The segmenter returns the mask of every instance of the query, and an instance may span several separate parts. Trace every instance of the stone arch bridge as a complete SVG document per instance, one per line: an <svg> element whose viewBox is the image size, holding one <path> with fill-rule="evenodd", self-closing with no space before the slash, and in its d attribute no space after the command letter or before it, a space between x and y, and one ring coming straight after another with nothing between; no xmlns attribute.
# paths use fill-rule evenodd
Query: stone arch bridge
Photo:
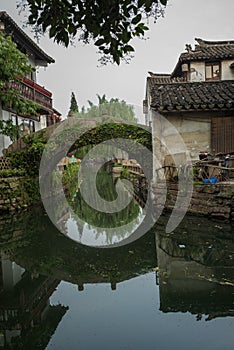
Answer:
<svg viewBox="0 0 234 350"><path fill-rule="evenodd" d="M95 145L107 140L120 138L121 139L131 139L131 140L141 144L151 151L152 149L152 140L151 129L147 126L113 118L114 117L105 117L89 119L87 118L70 118L50 126L45 129L41 130L29 135L32 138L42 137L46 143L52 135L56 135L56 142L62 147L64 143L68 143L73 139L77 139L75 141L69 149L69 152L89 144ZM5 153L8 154L11 152L17 152L27 148L27 145L22 138L20 138L9 146Z"/></svg>

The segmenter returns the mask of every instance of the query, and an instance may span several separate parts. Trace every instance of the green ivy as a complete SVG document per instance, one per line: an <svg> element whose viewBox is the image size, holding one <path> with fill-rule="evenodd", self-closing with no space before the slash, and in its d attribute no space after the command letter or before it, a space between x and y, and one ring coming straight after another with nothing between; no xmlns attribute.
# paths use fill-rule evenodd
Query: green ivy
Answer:
<svg viewBox="0 0 234 350"><path fill-rule="evenodd" d="M44 135L44 130L37 136L33 135L24 136L22 139L27 146L19 152L13 152L8 155L9 156L12 167L24 172L28 176L34 177L38 176L41 158L46 142Z"/></svg>
<svg viewBox="0 0 234 350"><path fill-rule="evenodd" d="M3 169L5 170L0 170L0 178L16 177L23 176L25 174L24 170L20 169Z"/></svg>
<svg viewBox="0 0 234 350"><path fill-rule="evenodd" d="M69 196L71 196L76 192L78 184L78 173L80 166L80 164L78 163L72 163L67 165L62 177L62 182L65 190L67 190L69 194Z"/></svg>

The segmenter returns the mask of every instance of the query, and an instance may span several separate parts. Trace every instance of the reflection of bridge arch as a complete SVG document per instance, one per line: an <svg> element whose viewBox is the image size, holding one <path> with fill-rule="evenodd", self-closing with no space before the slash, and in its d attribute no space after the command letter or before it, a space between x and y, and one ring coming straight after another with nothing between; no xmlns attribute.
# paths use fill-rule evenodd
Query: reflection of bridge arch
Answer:
<svg viewBox="0 0 234 350"><path fill-rule="evenodd" d="M42 209L37 207L26 213L20 213L16 215L11 229L8 225L8 238L1 245L1 250L8 252L10 259L30 272L36 273L45 276L52 276L58 280L62 280L76 284L81 287L91 283L110 283L110 288L115 289L118 283L134 278L150 271L157 265L154 241L154 234L150 233L131 243L127 246L109 249L104 249L85 246L77 243L60 234L51 222ZM0 234L4 229L5 225L0 225ZM16 230L18 232L17 241L14 236ZM33 236L29 233L33 231Z"/></svg>

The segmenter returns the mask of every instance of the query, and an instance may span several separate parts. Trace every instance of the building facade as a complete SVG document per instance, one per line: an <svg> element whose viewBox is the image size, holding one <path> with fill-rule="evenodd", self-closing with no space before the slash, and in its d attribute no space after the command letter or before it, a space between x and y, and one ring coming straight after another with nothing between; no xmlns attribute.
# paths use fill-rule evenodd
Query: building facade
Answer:
<svg viewBox="0 0 234 350"><path fill-rule="evenodd" d="M27 56L29 64L36 69L29 76L24 77L22 82L11 82L12 86L17 90L20 96L38 104L39 108L36 116L28 116L26 117L18 114L8 106L0 105L0 120L12 120L14 124L20 126L20 134L27 134L44 128L60 120L61 114L55 110L53 106L52 93L42 86L37 83L37 73L36 68L41 67L46 67L50 64L56 61L48 55L26 34L6 12L0 12L0 30L6 34L11 36L13 41L16 43L18 49ZM0 155L2 154L2 150L8 147L11 142L7 136L0 135Z"/></svg>
<svg viewBox="0 0 234 350"><path fill-rule="evenodd" d="M188 156L192 161L198 160L200 153L221 154L234 153L234 41L207 41L200 39L195 39L197 44L193 50L191 45L186 45L186 51L181 54L173 72L169 74L163 74L151 73L147 79L144 109L146 124L152 126L154 152L160 163L164 163L166 158L171 156L179 158L182 164ZM184 143L182 148L181 143L181 138Z"/></svg>

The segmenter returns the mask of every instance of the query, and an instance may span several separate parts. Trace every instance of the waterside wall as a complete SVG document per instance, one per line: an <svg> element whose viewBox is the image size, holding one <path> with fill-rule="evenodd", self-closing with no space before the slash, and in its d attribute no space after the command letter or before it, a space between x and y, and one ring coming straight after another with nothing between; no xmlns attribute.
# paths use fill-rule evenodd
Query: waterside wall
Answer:
<svg viewBox="0 0 234 350"><path fill-rule="evenodd" d="M0 178L0 213L16 211L19 210L24 209L33 204L39 200L39 194L38 179L29 178L22 176L18 177L14 177Z"/></svg>
<svg viewBox="0 0 234 350"><path fill-rule="evenodd" d="M189 197L191 196L191 199L189 203L188 212L197 215L203 215L203 216L234 221L234 183L204 184L194 184L191 192L187 192L186 188L178 190L178 184L174 183L167 183L166 190L164 185L160 186L160 184L152 187L153 202L158 206L162 206L162 209L171 211L174 207L178 197L180 200L180 204L177 211L183 210L185 207ZM166 203L160 203L161 200L166 191Z"/></svg>

